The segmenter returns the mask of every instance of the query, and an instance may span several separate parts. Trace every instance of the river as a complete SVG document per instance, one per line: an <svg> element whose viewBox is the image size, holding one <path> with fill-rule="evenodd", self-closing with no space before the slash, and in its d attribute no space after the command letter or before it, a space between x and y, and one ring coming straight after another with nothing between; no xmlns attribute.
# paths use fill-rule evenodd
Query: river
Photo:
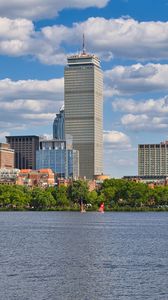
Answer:
<svg viewBox="0 0 168 300"><path fill-rule="evenodd" d="M78 212L0 212L0 300L104 300L125 300L130 299L137 300L168 300L168 213L164 212L129 213L125 212L121 213L88 213L82 214Z"/></svg>

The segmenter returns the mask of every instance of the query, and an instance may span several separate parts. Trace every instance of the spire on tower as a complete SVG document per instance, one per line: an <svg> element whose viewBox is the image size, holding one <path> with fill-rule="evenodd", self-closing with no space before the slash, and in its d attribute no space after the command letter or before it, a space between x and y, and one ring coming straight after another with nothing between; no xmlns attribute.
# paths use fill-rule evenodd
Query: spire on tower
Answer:
<svg viewBox="0 0 168 300"><path fill-rule="evenodd" d="M85 43L85 36L83 32L83 48L82 46L83 49L82 54L86 54Z"/></svg>

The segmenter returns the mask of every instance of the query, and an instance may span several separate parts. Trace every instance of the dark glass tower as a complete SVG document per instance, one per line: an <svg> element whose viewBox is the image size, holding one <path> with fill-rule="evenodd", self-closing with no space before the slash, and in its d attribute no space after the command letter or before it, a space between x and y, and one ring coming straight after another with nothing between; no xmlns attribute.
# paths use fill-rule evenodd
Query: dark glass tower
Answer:
<svg viewBox="0 0 168 300"><path fill-rule="evenodd" d="M57 115L56 113L56 118L54 119L53 126L53 138L61 140L64 140L65 139L64 126L64 108L63 106L60 110L60 111Z"/></svg>

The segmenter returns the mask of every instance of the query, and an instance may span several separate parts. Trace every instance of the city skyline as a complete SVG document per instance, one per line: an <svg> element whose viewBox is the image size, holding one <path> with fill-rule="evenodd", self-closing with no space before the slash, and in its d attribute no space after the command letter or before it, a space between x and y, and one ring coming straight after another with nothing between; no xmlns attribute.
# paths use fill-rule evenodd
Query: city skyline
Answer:
<svg viewBox="0 0 168 300"><path fill-rule="evenodd" d="M104 172L114 177L121 177L125 175L138 175L138 144L152 143L156 144L168 139L167 131L168 127L167 119L168 111L168 85L167 81L168 67L168 44L167 40L168 34L167 12L168 6L167 0L157 1L114 0L92 0L88 1L78 0L72 0L70 5L65 1L51 1L45 4L42 0L33 0L33 11L30 3L22 3L18 0L8 6L6 2L2 0L0 4L0 64L1 68L0 77L0 142L5 141L5 135L45 135L52 136L52 126L55 116L63 104L64 72L67 56L79 53L82 49L82 36L85 32L87 52L96 54L100 58L102 68L104 72Z"/></svg>

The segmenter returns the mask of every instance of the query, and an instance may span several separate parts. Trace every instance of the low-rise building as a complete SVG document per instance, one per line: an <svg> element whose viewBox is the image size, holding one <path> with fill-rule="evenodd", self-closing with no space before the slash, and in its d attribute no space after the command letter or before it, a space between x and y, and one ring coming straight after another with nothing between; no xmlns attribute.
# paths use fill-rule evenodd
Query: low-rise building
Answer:
<svg viewBox="0 0 168 300"><path fill-rule="evenodd" d="M158 186L164 186L168 185L168 176L124 176L123 179L130 181L139 182L144 183L151 187Z"/></svg>
<svg viewBox="0 0 168 300"><path fill-rule="evenodd" d="M25 185L30 187L37 186L41 187L52 186L55 184L55 179L54 174L51 169L44 169L36 170L26 169L22 169L19 174L17 182L17 184L21 185Z"/></svg>
<svg viewBox="0 0 168 300"><path fill-rule="evenodd" d="M1 168L0 171L0 184L11 185L17 184L17 182L20 170L18 169L11 169Z"/></svg>

